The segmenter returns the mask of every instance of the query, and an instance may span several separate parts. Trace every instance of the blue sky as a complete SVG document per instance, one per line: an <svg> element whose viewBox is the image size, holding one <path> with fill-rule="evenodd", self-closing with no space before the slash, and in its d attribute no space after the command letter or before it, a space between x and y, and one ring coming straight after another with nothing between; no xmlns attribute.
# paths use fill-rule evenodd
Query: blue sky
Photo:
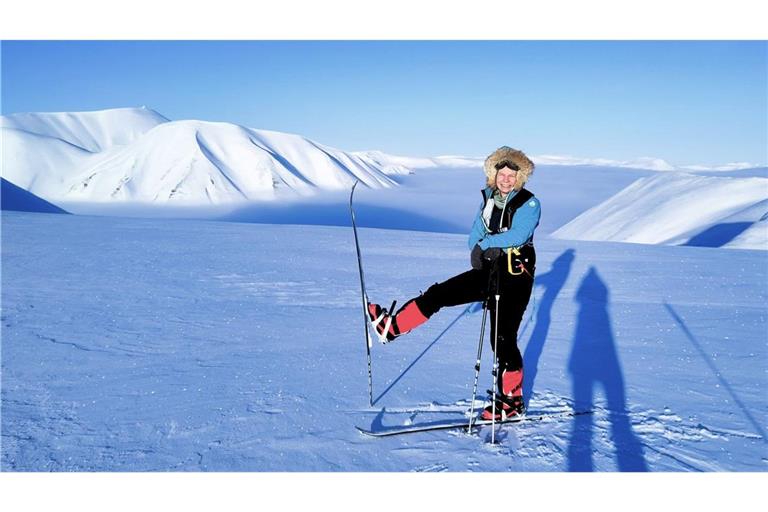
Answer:
<svg viewBox="0 0 768 512"><path fill-rule="evenodd" d="M297 133L329 145L348 150L379 149L389 153L413 156L459 155L484 156L503 143L535 155L548 154L623 160L648 156L662 158L675 165L713 165L744 161L765 165L768 116L768 42L706 41L87 41L3 41L2 46L2 114L33 111L80 111L146 105L173 120L190 119L233 122L251 127Z"/></svg>

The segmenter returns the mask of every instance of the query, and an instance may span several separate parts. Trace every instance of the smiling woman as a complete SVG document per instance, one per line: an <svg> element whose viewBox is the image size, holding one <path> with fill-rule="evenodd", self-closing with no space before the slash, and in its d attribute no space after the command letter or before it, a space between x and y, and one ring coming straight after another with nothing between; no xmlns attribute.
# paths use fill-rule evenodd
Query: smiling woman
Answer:
<svg viewBox="0 0 768 512"><path fill-rule="evenodd" d="M517 333L531 295L535 271L536 255L533 245L533 234L540 220L540 204L533 194L523 188L534 168L533 162L521 151L504 146L492 153L485 161L484 167L488 185L483 191L483 202L477 214L469 238L472 269L431 287L423 294L407 301L397 313L391 312L374 303L368 305L369 318L382 343L387 343L421 325L442 308L482 301L493 319L490 336L493 351L496 357L494 375L498 388L489 404L481 414L481 419L500 421L524 414L525 410L523 395L523 361L517 343Z"/></svg>

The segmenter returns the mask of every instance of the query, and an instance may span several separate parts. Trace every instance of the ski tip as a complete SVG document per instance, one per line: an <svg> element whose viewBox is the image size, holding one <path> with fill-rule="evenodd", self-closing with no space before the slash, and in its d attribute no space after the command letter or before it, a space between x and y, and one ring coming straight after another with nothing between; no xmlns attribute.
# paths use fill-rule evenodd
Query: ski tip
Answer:
<svg viewBox="0 0 768 512"><path fill-rule="evenodd" d="M359 434L360 433L367 436L374 437L376 436L376 433L370 430L357 426L354 427L358 430Z"/></svg>

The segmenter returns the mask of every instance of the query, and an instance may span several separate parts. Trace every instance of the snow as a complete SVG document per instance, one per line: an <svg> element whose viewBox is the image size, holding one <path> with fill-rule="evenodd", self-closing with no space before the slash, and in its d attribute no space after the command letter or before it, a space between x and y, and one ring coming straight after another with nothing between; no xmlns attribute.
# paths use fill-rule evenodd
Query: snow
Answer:
<svg viewBox="0 0 768 512"><path fill-rule="evenodd" d="M41 198L77 213L136 211L139 205L146 211L155 206L185 208L192 206L231 210L246 203L268 203L314 197L325 192L346 190L358 179L371 188L388 189L417 170L461 170L482 168L484 158L449 155L428 158L390 155L380 151L348 152L330 147L298 135L251 128L230 123L217 123L194 120L170 120L154 110L141 107L87 112L23 113L1 116L0 127L3 144L2 171L3 178ZM566 169L595 168L619 170L627 175L675 170L674 166L658 158L644 157L630 161L550 155L532 156L539 167L562 167ZM751 164L732 163L721 166L690 166L689 172L718 172L733 177Z"/></svg>
<svg viewBox="0 0 768 512"><path fill-rule="evenodd" d="M381 172L331 149L326 149L298 136L253 130L226 123L211 123L196 121L177 121L163 124L150 131L138 141L83 171L62 200L95 202L112 200L149 203L174 202L193 204L211 204L234 203L257 199L274 199L280 187L307 193L313 188L340 189L349 186L358 178L371 187L392 187L392 181Z"/></svg>
<svg viewBox="0 0 768 512"><path fill-rule="evenodd" d="M629 161L620 161L602 158L588 158L576 157L569 155L541 155L533 160L537 164L542 163L552 165L564 165L573 166L582 165L637 169L644 169L656 171L673 171L675 167L662 159L651 157L644 157Z"/></svg>
<svg viewBox="0 0 768 512"><path fill-rule="evenodd" d="M72 178L81 168L89 166L113 150L131 143L153 128L168 121L165 117L150 109L141 108L137 109L114 109L93 112L23 113L0 116L0 137L2 141L2 175L4 179L34 194L50 200L59 197L67 189Z"/></svg>
<svg viewBox="0 0 768 512"><path fill-rule="evenodd" d="M478 397L471 396L481 315L478 303L442 310L421 328L387 345L372 346L373 406L368 405L367 370L355 247L349 223L348 188L357 177L370 185L356 191L356 209L369 296L380 303L403 302L432 285L468 268L467 234L485 179L477 160L446 156L421 166L376 152L346 153L297 136L221 123L164 120L123 144L103 136L97 153L60 138L4 126L3 138L16 136L20 145L43 138L52 153L13 160L41 165L30 176L3 171L2 254L2 400L0 468L5 471L277 471L535 472L600 471L764 472L768 463L766 375L768 316L765 168L683 173L588 164L575 166L539 163L529 187L542 202L543 218L535 236L539 262L533 296L519 333L526 374L524 389L531 415L590 410L593 414L500 427L492 445L487 427L472 435L453 430L379 439L362 436L354 426L404 425L465 416L474 399L478 408L490 383L491 353L486 339ZM44 213L46 195L62 193L80 197L74 216ZM207 190L216 208L175 208L177 195L198 201ZM111 196L131 161L140 163L112 200ZM94 174L87 191L70 191L88 170ZM8 212L6 197L32 211ZM173 196L167 185L185 180ZM154 200L151 208L133 199Z"/></svg>
<svg viewBox="0 0 768 512"><path fill-rule="evenodd" d="M3 210L24 211L50 213L66 213L64 210L52 204L9 182L3 178L0 178L0 192L1 190L0 204Z"/></svg>
<svg viewBox="0 0 768 512"><path fill-rule="evenodd" d="M125 108L88 112L30 113L18 113L0 117L0 127L57 139L92 153L100 152L115 146L129 144L153 128L169 120L154 110L142 108Z"/></svg>
<svg viewBox="0 0 768 512"><path fill-rule="evenodd" d="M684 244L717 247L722 246L768 250L764 235L765 227L764 222L734 244L728 244L740 233L759 221L768 212L768 179L757 177L745 178L704 176L681 173L651 176L639 180L606 201L592 208L553 233L556 238L613 241L653 244Z"/></svg>
<svg viewBox="0 0 768 512"><path fill-rule="evenodd" d="M61 215L3 212L2 468L11 471L565 471L570 470L765 471L766 467L766 264L764 251L559 240L538 236L539 266L534 296L519 336L526 363L526 389L531 413L589 408L595 414L575 419L521 424L499 430L497 445L487 444L488 428L474 436L455 431L382 439L364 438L353 426L406 424L464 415L469 404L481 314L477 305L442 310L419 330L388 345L373 345L374 407L368 407L366 363L354 245L349 227ZM361 244L371 299L403 301L429 286L467 268L466 234L361 228ZM484 350L480 390L490 386L490 350ZM467 193L460 172L451 186Z"/></svg>
<svg viewBox="0 0 768 512"><path fill-rule="evenodd" d="M569 166L609 167L617 169L639 169L660 172L676 171L683 172L726 172L750 170L761 166L750 162L733 162L721 165L709 165L693 164L676 166L658 157L642 157L631 160L618 160L606 158L580 157L569 155L560 155L541 154L529 156L536 165L557 166ZM429 158L419 157L397 156L378 151L356 152L356 154L374 159L378 162L413 169L441 168L446 169L455 168L482 167L486 157L470 157L455 155L448 155Z"/></svg>
<svg viewBox="0 0 768 512"><path fill-rule="evenodd" d="M402 173L403 169L378 165L372 160L326 146L297 135L249 128L229 123L216 123L192 120L170 121L154 111L143 109L117 109L90 113L18 114L2 117L3 161L3 178L44 199L80 212L77 204L170 204L175 206L235 204L250 201L268 201L282 198L311 195L318 191L348 189L357 179L372 188L386 188L395 185L386 173Z"/></svg>
<svg viewBox="0 0 768 512"><path fill-rule="evenodd" d="M764 248L768 247L768 218L764 215L760 220L752 224L742 232L722 247L729 248L742 248L746 249L753 248Z"/></svg>
<svg viewBox="0 0 768 512"><path fill-rule="evenodd" d="M387 165L395 169L407 170L411 169L448 168L455 168L482 167L485 158L456 156L449 155L430 158L401 156L387 154L381 151L366 151L354 153L362 157L370 159L381 165ZM411 172L400 172L397 174L408 174Z"/></svg>

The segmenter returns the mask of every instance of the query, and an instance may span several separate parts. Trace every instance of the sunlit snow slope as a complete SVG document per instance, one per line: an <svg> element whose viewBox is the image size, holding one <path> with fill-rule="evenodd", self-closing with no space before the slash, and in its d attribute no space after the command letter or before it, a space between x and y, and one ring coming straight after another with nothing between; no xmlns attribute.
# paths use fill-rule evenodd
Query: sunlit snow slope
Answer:
<svg viewBox="0 0 768 512"><path fill-rule="evenodd" d="M768 209L768 179L759 177L742 178L671 173L642 178L609 199L585 212L553 233L555 238L584 240L629 242L651 244L665 244L768 249L768 230L764 219Z"/></svg>
<svg viewBox="0 0 768 512"><path fill-rule="evenodd" d="M164 203L199 205L223 204L274 198L281 190L291 195L305 195L317 190L348 189L356 179L373 188L388 188L395 184L386 174L406 173L407 169L389 165L379 165L372 159L328 147L297 135L248 128L233 124L196 121L170 121L148 109L120 109L98 112L49 114L17 114L2 117L3 157L3 178L49 201Z"/></svg>

